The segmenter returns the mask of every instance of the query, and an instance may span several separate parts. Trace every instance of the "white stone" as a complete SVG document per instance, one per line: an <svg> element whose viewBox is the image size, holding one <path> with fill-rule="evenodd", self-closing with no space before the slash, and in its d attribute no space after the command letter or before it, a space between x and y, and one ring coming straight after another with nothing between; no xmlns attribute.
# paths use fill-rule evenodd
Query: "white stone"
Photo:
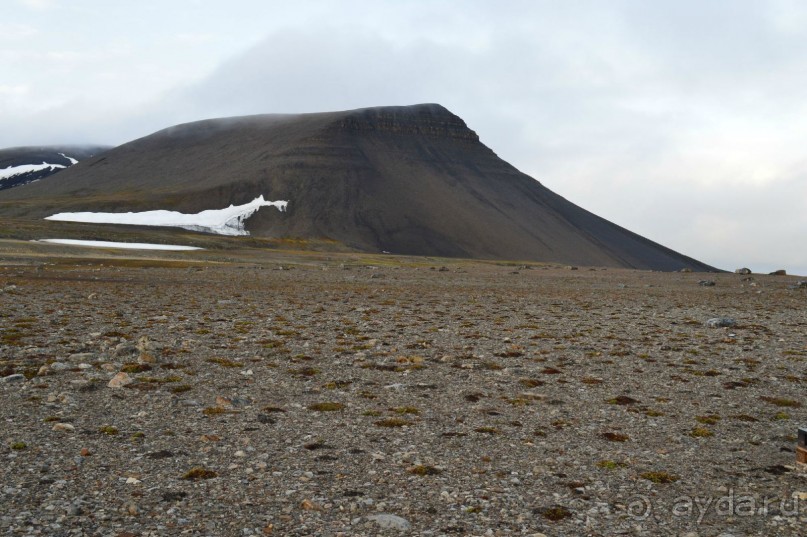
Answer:
<svg viewBox="0 0 807 537"><path fill-rule="evenodd" d="M367 519L373 521L380 527L386 529L395 529L401 531L407 531L411 529L411 525L408 520L396 515L384 513L372 515L367 517Z"/></svg>
<svg viewBox="0 0 807 537"><path fill-rule="evenodd" d="M53 431L57 431L72 432L76 429L75 428L72 424L66 423L56 423L52 428Z"/></svg>

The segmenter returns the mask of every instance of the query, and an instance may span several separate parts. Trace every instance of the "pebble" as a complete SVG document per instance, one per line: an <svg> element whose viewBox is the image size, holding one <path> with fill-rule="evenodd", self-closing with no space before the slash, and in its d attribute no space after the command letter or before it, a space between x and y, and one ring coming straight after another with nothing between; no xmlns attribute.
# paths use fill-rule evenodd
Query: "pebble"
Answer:
<svg viewBox="0 0 807 537"><path fill-rule="evenodd" d="M301 502L301 508L304 510L309 510L318 511L322 510L322 507L318 504L307 499L306 499Z"/></svg>
<svg viewBox="0 0 807 537"><path fill-rule="evenodd" d="M394 529L400 531L408 531L412 528L410 522L404 518L393 514L383 513L372 515L367 516L367 519L377 524L380 528L387 529Z"/></svg>
<svg viewBox="0 0 807 537"><path fill-rule="evenodd" d="M107 385L108 387L117 389L122 387L133 383L134 381L126 372L120 372L111 379Z"/></svg>
<svg viewBox="0 0 807 537"><path fill-rule="evenodd" d="M139 353L137 347L133 344L129 342L123 342L116 346L113 352L113 356L116 358L124 358L136 355Z"/></svg>
<svg viewBox="0 0 807 537"><path fill-rule="evenodd" d="M706 321L706 326L710 328L733 327L737 324L735 319L727 317L720 317L718 318L711 318Z"/></svg>
<svg viewBox="0 0 807 537"><path fill-rule="evenodd" d="M66 423L57 423L53 425L52 430L55 431L74 432L75 428L72 424Z"/></svg>
<svg viewBox="0 0 807 537"><path fill-rule="evenodd" d="M16 373L18 374L13 374L3 377L0 381L5 383L24 382L26 377L22 374Z"/></svg>

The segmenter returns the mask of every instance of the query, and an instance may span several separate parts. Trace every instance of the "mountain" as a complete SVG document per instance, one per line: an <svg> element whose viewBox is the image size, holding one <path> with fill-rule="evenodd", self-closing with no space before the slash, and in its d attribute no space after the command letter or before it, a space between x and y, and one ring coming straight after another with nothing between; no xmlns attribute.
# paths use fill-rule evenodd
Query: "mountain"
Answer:
<svg viewBox="0 0 807 537"><path fill-rule="evenodd" d="M266 207L247 220L247 230L256 236L331 239L356 250L405 254L542 261L586 265L665 270L689 269L702 271L714 269L609 222L567 201L498 157L460 118L436 103L411 106L370 108L340 112L293 115L263 115L200 121L168 128L90 158L60 173L58 181L40 182L0 192L0 217L39 218L66 211L140 211L165 209L189 213L248 203L263 194L267 200L288 200L285 212Z"/></svg>
<svg viewBox="0 0 807 537"><path fill-rule="evenodd" d="M15 148L0 149L0 190L20 186L46 178L81 161L96 155L110 148L103 146L80 145L74 146L15 147Z"/></svg>

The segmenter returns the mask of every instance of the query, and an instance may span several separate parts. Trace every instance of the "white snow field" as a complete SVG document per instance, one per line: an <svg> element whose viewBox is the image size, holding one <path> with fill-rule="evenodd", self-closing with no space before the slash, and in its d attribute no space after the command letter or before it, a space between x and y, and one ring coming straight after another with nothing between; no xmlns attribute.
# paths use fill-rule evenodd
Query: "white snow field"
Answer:
<svg viewBox="0 0 807 537"><path fill-rule="evenodd" d="M74 165L78 163L78 160L68 156L63 153L59 153L61 156L69 160L70 161L70 165Z"/></svg>
<svg viewBox="0 0 807 537"><path fill-rule="evenodd" d="M231 205L224 209L202 211L194 214L187 214L174 211L158 210L139 212L115 213L95 213L91 212L59 213L45 218L49 220L91 223L120 224L171 227L178 227L194 231L199 231L232 236L245 236L250 234L244 228L244 222L263 206L273 206L283 213L286 209L289 201L266 201L262 195L247 204L236 206Z"/></svg>
<svg viewBox="0 0 807 537"><path fill-rule="evenodd" d="M143 243L132 243L105 241L77 240L68 239L42 239L34 242L41 242L55 244L107 248L135 249L150 250L184 251L188 250L202 250L203 248L189 246Z"/></svg>
<svg viewBox="0 0 807 537"><path fill-rule="evenodd" d="M49 164L43 161L43 164L31 164L16 166L10 166L6 168L0 169L0 181L11 178L24 173L40 171L50 168L50 170L66 168L67 166L56 164Z"/></svg>

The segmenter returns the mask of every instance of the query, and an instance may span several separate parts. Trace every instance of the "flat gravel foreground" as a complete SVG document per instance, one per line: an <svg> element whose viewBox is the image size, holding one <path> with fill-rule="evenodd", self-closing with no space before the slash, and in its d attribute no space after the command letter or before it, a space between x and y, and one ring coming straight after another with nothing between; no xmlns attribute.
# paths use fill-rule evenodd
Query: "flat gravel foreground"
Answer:
<svg viewBox="0 0 807 537"><path fill-rule="evenodd" d="M303 256L282 266L269 258L259 263L193 264L91 260L50 264L37 257L0 270L0 535L91 536L192 536L531 535L564 536L667 535L701 536L804 535L807 527L807 472L795 462L798 427L807 425L807 291L790 276L709 274L715 285L699 284L703 274L517 265L388 257L373 265L360 256Z"/></svg>

